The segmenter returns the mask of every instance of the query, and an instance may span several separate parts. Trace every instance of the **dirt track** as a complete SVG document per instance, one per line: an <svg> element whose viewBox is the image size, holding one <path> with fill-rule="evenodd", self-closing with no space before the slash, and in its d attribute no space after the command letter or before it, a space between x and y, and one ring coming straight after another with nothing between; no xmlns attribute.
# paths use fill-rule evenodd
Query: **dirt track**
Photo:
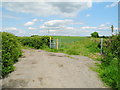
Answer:
<svg viewBox="0 0 120 90"><path fill-rule="evenodd" d="M24 56L15 64L16 70L9 75L8 77L3 80L3 87L26 88L104 88L103 82L99 79L97 73L91 70L90 67L93 67L96 62L87 57L81 56L73 56L75 55L70 56L60 53L56 53L46 52L41 50L27 49L28 50L23 50L24 52Z"/></svg>

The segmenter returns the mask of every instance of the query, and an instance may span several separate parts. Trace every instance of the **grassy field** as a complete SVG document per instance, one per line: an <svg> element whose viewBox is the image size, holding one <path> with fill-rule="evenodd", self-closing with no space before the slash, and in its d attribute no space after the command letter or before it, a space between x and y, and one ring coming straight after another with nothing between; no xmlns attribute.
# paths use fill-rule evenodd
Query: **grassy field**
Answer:
<svg viewBox="0 0 120 90"><path fill-rule="evenodd" d="M60 42L60 46L58 50L56 49L52 49L44 47L46 48L43 49L48 51L55 52L59 52L66 53L70 55L80 55L87 56L91 58L96 60L97 58L97 60L101 57L99 53L100 52L100 48L99 50L98 46L100 42L100 38L95 38L83 37L79 37L65 36L53 36L54 39L58 38Z"/></svg>

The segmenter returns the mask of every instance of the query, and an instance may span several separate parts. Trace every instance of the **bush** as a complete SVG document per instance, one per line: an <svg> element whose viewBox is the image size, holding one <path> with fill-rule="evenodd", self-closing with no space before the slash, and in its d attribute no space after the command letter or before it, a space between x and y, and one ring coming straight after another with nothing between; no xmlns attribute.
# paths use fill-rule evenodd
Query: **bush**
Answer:
<svg viewBox="0 0 120 90"><path fill-rule="evenodd" d="M17 37L12 34L6 32L2 32L2 75L3 77L14 70L14 68L13 64L18 61L18 58L22 55L21 48L21 47L17 39L15 38Z"/></svg>
<svg viewBox="0 0 120 90"><path fill-rule="evenodd" d="M99 36L98 32L93 32L92 34L91 32L91 37L95 37L95 38L99 37Z"/></svg>
<svg viewBox="0 0 120 90"><path fill-rule="evenodd" d="M46 47L44 46L49 46L49 38L51 37L47 36L34 36L30 37L18 37L18 39L21 43L23 46L27 46L33 48L40 49Z"/></svg>
<svg viewBox="0 0 120 90"><path fill-rule="evenodd" d="M118 84L119 79L118 76L119 78L118 70L119 72L118 68L120 68L120 67L118 67L119 64L118 63L119 61L117 60L120 60L120 45L119 47L120 43L120 35L116 36L114 36L110 38L104 42L104 49L103 47L104 55L104 59L103 57L101 66L100 75L102 78L107 84L107 85L111 86L111 87L116 89L117 87L118 89L119 84L118 86L119 82Z"/></svg>

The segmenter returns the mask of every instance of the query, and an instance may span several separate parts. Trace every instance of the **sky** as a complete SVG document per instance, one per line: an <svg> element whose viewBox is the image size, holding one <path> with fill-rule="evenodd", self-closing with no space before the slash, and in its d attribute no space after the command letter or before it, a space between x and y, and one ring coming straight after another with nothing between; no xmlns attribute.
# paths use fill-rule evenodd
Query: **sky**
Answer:
<svg viewBox="0 0 120 90"><path fill-rule="evenodd" d="M3 31L12 33L17 36L22 36L41 35L45 35L64 36L90 36L90 34L94 32L98 32L100 36L110 36L111 34L111 25L115 25L114 26L115 33L114 31L115 34L118 29L118 3L116 2L3 2L1 6L0 4L0 14L2 14L1 19L2 17L2 24L0 24L0 30Z"/></svg>

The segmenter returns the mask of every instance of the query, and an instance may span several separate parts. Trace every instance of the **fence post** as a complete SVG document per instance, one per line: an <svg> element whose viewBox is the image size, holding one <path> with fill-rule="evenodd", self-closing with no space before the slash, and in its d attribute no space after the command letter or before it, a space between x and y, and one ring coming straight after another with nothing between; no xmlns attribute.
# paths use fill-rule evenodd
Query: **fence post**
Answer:
<svg viewBox="0 0 120 90"><path fill-rule="evenodd" d="M50 49L51 47L51 36L50 38Z"/></svg>
<svg viewBox="0 0 120 90"><path fill-rule="evenodd" d="M56 49L58 49L58 39L56 39Z"/></svg>
<svg viewBox="0 0 120 90"><path fill-rule="evenodd" d="M59 48L61 48L61 39L59 39Z"/></svg>
<svg viewBox="0 0 120 90"><path fill-rule="evenodd" d="M100 39L101 43L101 54L103 54L102 50L103 52L103 38Z"/></svg>

